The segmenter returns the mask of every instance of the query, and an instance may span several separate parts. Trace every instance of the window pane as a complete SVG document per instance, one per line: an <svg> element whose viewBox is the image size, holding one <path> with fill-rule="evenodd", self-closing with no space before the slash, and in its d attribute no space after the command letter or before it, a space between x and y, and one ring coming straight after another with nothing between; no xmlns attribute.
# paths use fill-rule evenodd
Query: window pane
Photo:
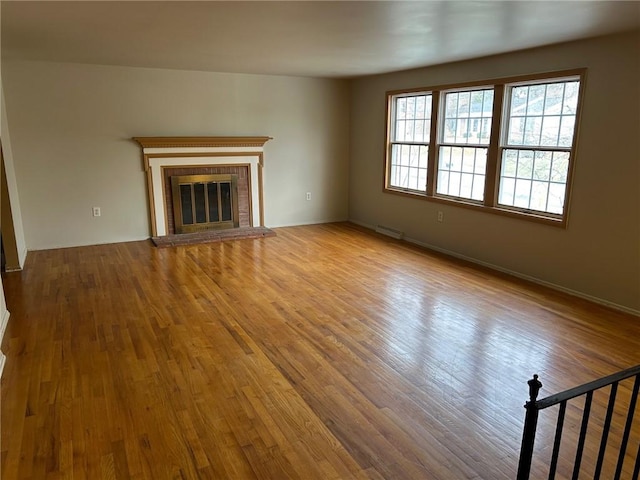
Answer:
<svg viewBox="0 0 640 480"><path fill-rule="evenodd" d="M562 183L566 183L567 179L569 162L569 152L554 152L552 156L551 179L552 181Z"/></svg>
<svg viewBox="0 0 640 480"><path fill-rule="evenodd" d="M395 97L395 106L394 110L395 114L392 127L393 134L392 141L397 142L423 142L425 143L429 141L431 121L431 110L432 94L415 94L417 95Z"/></svg>
<svg viewBox="0 0 640 480"><path fill-rule="evenodd" d="M515 179L511 178L502 177L500 182L499 199L499 203L505 205L513 205L513 202L515 190Z"/></svg>
<svg viewBox="0 0 640 480"><path fill-rule="evenodd" d="M447 118L453 118L457 117L458 103L458 94L456 93L446 94L445 100L446 104L445 116Z"/></svg>
<svg viewBox="0 0 640 480"><path fill-rule="evenodd" d="M466 143L469 135L469 124L468 119L464 118L459 118L457 121L457 127L455 139L455 143Z"/></svg>
<svg viewBox="0 0 640 480"><path fill-rule="evenodd" d="M461 174L458 172L453 172L453 171L449 173L449 181L448 192L445 193L452 196L460 196L460 192Z"/></svg>
<svg viewBox="0 0 640 480"><path fill-rule="evenodd" d="M516 149L504 149L501 161L500 178L498 197L498 203L502 205L511 206L525 209L557 214L563 214L564 193L566 189L566 181L568 173L569 153L562 151L547 151Z"/></svg>
<svg viewBox="0 0 640 480"><path fill-rule="evenodd" d="M401 167L399 168L400 176L400 180L401 184L399 185L403 188L409 188L409 168L407 167Z"/></svg>
<svg viewBox="0 0 640 480"><path fill-rule="evenodd" d="M439 193L443 193L448 192L449 175L449 171L442 171L438 173L437 188L437 192Z"/></svg>
<svg viewBox="0 0 640 480"><path fill-rule="evenodd" d="M451 147L451 153L449 170L453 171L462 172L462 161L464 149L460 147Z"/></svg>
<svg viewBox="0 0 640 480"><path fill-rule="evenodd" d="M413 135L413 139L411 140L418 142L424 142L424 120L416 120L414 126Z"/></svg>
<svg viewBox="0 0 640 480"><path fill-rule="evenodd" d="M428 164L428 146L420 145L422 146L420 146L415 147L419 149L419 166L420 168L425 170L425 174L426 176L426 171Z"/></svg>
<svg viewBox="0 0 640 480"><path fill-rule="evenodd" d="M559 146L570 147L572 146L575 126L575 116L563 116L561 121L560 130L560 134L558 144Z"/></svg>
<svg viewBox="0 0 640 480"><path fill-rule="evenodd" d="M406 100L406 117L404 118L410 119L414 119L415 117L415 97L407 97Z"/></svg>
<svg viewBox="0 0 640 480"><path fill-rule="evenodd" d="M546 182L542 182L534 181L532 184L530 207L532 210L545 211L547 206L547 201L549 184Z"/></svg>
<svg viewBox="0 0 640 480"><path fill-rule="evenodd" d="M552 152L537 151L534 156L533 179L536 180L543 180L548 181L550 177Z"/></svg>
<svg viewBox="0 0 640 480"><path fill-rule="evenodd" d="M563 98L564 92L564 84L560 83L552 84L547 86L547 96L546 94L544 113L546 115L558 115L562 113Z"/></svg>
<svg viewBox="0 0 640 480"><path fill-rule="evenodd" d="M457 122L456 119L452 119L448 120L445 120L444 127L444 131L443 142L448 143L455 143L456 129Z"/></svg>
<svg viewBox="0 0 640 480"><path fill-rule="evenodd" d="M529 91L526 108L526 112L527 116L532 115L538 115L543 113L544 102L545 98L546 90L546 85L534 85L529 87Z"/></svg>
<svg viewBox="0 0 640 480"><path fill-rule="evenodd" d="M428 159L428 146L424 145L405 145L393 144L391 151L391 162L389 178L389 186L413 190L426 191L426 182Z"/></svg>
<svg viewBox="0 0 640 480"><path fill-rule="evenodd" d="M414 141L415 137L415 122L413 121L406 121L405 124L405 134L403 139L401 140L408 141Z"/></svg>
<svg viewBox="0 0 640 480"><path fill-rule="evenodd" d="M563 115L571 115L575 116L577 109L579 86L579 81L573 81L564 83L564 98L562 112Z"/></svg>
<svg viewBox="0 0 640 480"><path fill-rule="evenodd" d="M461 170L463 172L473 172L475 169L475 154L474 156L475 151L472 149L464 149L463 154Z"/></svg>
<svg viewBox="0 0 640 480"><path fill-rule="evenodd" d="M484 191L485 175L474 175L473 188L471 194L471 198L475 200L482 201L484 197Z"/></svg>
<svg viewBox="0 0 640 480"><path fill-rule="evenodd" d="M406 122L403 120L397 120L395 124L395 132L394 141L403 141L405 137L405 128Z"/></svg>
<svg viewBox="0 0 640 480"><path fill-rule="evenodd" d="M528 150L518 151L518 157L517 178L524 178L529 179L532 177L533 165L533 160L534 152Z"/></svg>
<svg viewBox="0 0 640 480"><path fill-rule="evenodd" d="M562 184L551 183L549 187L549 195L548 212L552 213L561 214L563 211L565 192L566 186Z"/></svg>
<svg viewBox="0 0 640 480"><path fill-rule="evenodd" d="M545 116L543 122L541 141L538 143L528 143L528 145L550 145L554 146L558 145L558 140L560 129L560 116Z"/></svg>
<svg viewBox="0 0 640 480"><path fill-rule="evenodd" d="M469 116L470 102L470 92L458 92L458 103L457 116L460 118L465 118Z"/></svg>
<svg viewBox="0 0 640 480"><path fill-rule="evenodd" d="M482 117L484 96L482 91L475 91L471 94L470 107L470 117Z"/></svg>
<svg viewBox="0 0 640 480"><path fill-rule="evenodd" d="M445 93L445 117L442 122L443 127L442 138L443 143L488 145L490 134L493 103L493 89L481 89L477 90L449 92Z"/></svg>
<svg viewBox="0 0 640 480"><path fill-rule="evenodd" d="M528 87L513 87L512 90L511 103L511 107L510 112L511 116L524 116L526 113L526 108L528 96Z"/></svg>
<svg viewBox="0 0 640 480"><path fill-rule="evenodd" d="M524 144L524 133L525 117L512 117L509 123L509 130L507 143L510 145L520 145Z"/></svg>
<svg viewBox="0 0 640 480"><path fill-rule="evenodd" d="M510 103L507 133L506 145L520 145L550 147L561 147L572 148L579 87L579 82L573 80L560 82L519 86L510 87Z"/></svg>
<svg viewBox="0 0 640 480"><path fill-rule="evenodd" d="M466 173L461 174L460 196L468 198L472 198L473 175Z"/></svg>
<svg viewBox="0 0 640 480"><path fill-rule="evenodd" d="M484 175L486 172L486 155L476 155L474 171L474 173Z"/></svg>
<svg viewBox="0 0 640 480"><path fill-rule="evenodd" d="M427 172L426 168L424 169L420 168L422 169L417 169L418 171L418 183L416 187L416 190L426 190L427 178Z"/></svg>
<svg viewBox="0 0 640 480"><path fill-rule="evenodd" d="M441 146L439 152L438 181L436 185L436 193L440 194L481 201L484 195L484 189L487 149L474 147L459 147Z"/></svg>
<svg viewBox="0 0 640 480"><path fill-rule="evenodd" d="M514 206L524 208L529 208L530 203L530 199L531 181L522 179L516 179L515 190Z"/></svg>
<svg viewBox="0 0 640 480"><path fill-rule="evenodd" d="M405 119L406 117L406 98L404 97L400 97L396 99L396 119Z"/></svg>
<svg viewBox="0 0 640 480"><path fill-rule="evenodd" d="M515 177L517 170L518 150L504 150L503 155L503 160L501 172L503 177Z"/></svg>
<svg viewBox="0 0 640 480"><path fill-rule="evenodd" d="M421 118L425 118L425 97L426 96L423 95L415 97L415 109L416 113L415 118L417 119Z"/></svg>
<svg viewBox="0 0 640 480"><path fill-rule="evenodd" d="M540 145L540 138L542 123L542 117L536 116L525 117L524 138L523 145L528 145L535 146Z"/></svg>

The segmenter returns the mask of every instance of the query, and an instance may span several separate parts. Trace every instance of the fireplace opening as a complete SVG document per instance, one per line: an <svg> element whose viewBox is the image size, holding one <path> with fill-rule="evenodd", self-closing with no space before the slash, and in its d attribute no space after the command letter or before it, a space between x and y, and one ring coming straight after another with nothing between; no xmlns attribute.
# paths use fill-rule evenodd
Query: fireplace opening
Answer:
<svg viewBox="0 0 640 480"><path fill-rule="evenodd" d="M173 175L171 179L175 233L192 233L206 230L235 228L239 228L238 176L234 174L211 174L207 175Z"/></svg>

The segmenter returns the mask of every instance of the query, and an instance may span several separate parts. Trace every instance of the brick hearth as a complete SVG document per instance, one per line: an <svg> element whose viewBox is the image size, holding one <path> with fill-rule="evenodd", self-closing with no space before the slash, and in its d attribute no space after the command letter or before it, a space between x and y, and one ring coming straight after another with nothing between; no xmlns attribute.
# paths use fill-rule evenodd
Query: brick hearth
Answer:
<svg viewBox="0 0 640 480"><path fill-rule="evenodd" d="M218 230L211 230L193 233L162 236L158 237L151 237L152 242L158 247L167 247L187 245L246 239L251 239L275 236L277 234L272 230L265 227L241 227L232 229Z"/></svg>

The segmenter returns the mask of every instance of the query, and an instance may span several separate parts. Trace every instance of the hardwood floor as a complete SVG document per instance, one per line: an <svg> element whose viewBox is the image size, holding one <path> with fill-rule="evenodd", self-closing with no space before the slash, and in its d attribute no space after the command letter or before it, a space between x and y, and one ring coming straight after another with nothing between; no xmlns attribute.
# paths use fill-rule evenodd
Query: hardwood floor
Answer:
<svg viewBox="0 0 640 480"><path fill-rule="evenodd" d="M9 479L335 479L514 479L519 455L528 379L538 372L545 396L640 363L640 319L395 241L345 223L276 229L273 238L159 249L148 241L31 252L24 271L3 276L10 319L3 346L8 358L2 380L2 479ZM541 415L533 477L540 478L553 435L554 415ZM640 436L637 427L631 436L625 478L630 478ZM570 407L567 420L569 440L580 420ZM583 463L588 469L594 453L588 445ZM623 404L630 388L622 386L619 395ZM557 478L571 477L563 465ZM573 459L569 447L561 455Z"/></svg>

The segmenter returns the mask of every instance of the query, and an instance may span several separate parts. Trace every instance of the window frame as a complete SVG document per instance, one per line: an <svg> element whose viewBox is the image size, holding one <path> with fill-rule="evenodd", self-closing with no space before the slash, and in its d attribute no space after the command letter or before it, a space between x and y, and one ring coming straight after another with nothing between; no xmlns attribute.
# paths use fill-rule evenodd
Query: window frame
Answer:
<svg viewBox="0 0 640 480"><path fill-rule="evenodd" d="M587 68L574 69L469 82L399 90L386 91L386 117L383 192L427 200L428 201L477 210L566 228L568 224L574 167L577 155L581 113L583 106ZM500 172L503 150L511 148L507 143L507 128L510 114L507 110L509 103L508 97L512 87L565 81L574 79L579 82L572 146L569 149L569 161L567 173L563 212L559 214L499 204ZM442 142L442 132L444 121L444 95L449 92L485 89L493 88L493 106L486 164L484 196L482 201L435 193L438 171L438 156ZM393 102L396 97L421 94L432 94L431 125L428 155L426 192L390 186L393 123Z"/></svg>

